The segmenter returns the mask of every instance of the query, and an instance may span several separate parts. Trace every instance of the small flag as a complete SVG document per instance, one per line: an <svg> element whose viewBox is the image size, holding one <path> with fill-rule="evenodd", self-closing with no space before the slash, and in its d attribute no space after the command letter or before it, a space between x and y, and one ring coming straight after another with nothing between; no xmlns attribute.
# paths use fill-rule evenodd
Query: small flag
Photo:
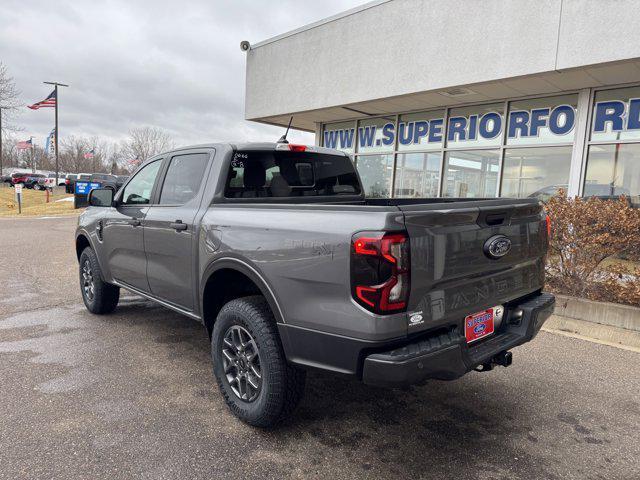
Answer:
<svg viewBox="0 0 640 480"><path fill-rule="evenodd" d="M35 110L45 107L55 107L56 105L56 90L52 91L50 95L43 100L32 105L29 105L28 108Z"/></svg>
<svg viewBox="0 0 640 480"><path fill-rule="evenodd" d="M54 154L55 152L55 127L54 127L47 138L45 144L45 150L44 148L45 153Z"/></svg>
<svg viewBox="0 0 640 480"><path fill-rule="evenodd" d="M30 149L32 146L32 141L30 138L29 140L17 142L17 149L19 150L23 150Z"/></svg>
<svg viewBox="0 0 640 480"><path fill-rule="evenodd" d="M92 150L84 154L84 159L90 159L94 158L95 153L95 149L92 149Z"/></svg>

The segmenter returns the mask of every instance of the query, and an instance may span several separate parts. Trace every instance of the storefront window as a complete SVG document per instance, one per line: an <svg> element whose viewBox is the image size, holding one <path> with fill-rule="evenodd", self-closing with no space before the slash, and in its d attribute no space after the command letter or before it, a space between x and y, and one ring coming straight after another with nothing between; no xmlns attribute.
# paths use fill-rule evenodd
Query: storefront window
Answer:
<svg viewBox="0 0 640 480"><path fill-rule="evenodd" d="M617 197L621 195L626 195L634 206L640 206L640 143L625 144L593 145L589 147L588 154L586 176L584 188L584 196L595 196L603 198Z"/></svg>
<svg viewBox="0 0 640 480"><path fill-rule="evenodd" d="M444 197L463 197L468 198L495 197L497 188L500 150L479 150L477 151L448 151L445 158L445 184L443 193Z"/></svg>
<svg viewBox="0 0 640 480"><path fill-rule="evenodd" d="M357 169L360 175L366 197L373 198L389 198L391 190L391 183L393 163L393 155L363 155L357 157Z"/></svg>
<svg viewBox="0 0 640 480"><path fill-rule="evenodd" d="M358 122L357 137L358 153L367 153L390 152L394 150L395 146L395 116L362 120Z"/></svg>
<svg viewBox="0 0 640 480"><path fill-rule="evenodd" d="M600 91L596 92L591 125L591 141L640 140L640 87L632 87Z"/></svg>
<svg viewBox="0 0 640 480"><path fill-rule="evenodd" d="M502 134L504 126L503 113L505 106L504 102L498 103L457 108L451 109L448 120L447 141L448 148L467 148L478 147L497 146L502 143Z"/></svg>
<svg viewBox="0 0 640 480"><path fill-rule="evenodd" d="M445 110L437 110L435 111L401 115L399 119L398 132L398 151L433 150L441 150L445 134L444 123Z"/></svg>
<svg viewBox="0 0 640 480"><path fill-rule="evenodd" d="M437 197L440 173L441 153L439 152L433 152L398 154L397 159L395 184L394 195L397 197L412 198L423 197Z"/></svg>
<svg viewBox="0 0 640 480"><path fill-rule="evenodd" d="M343 122L325 125L323 131L323 146L340 150L350 154L354 153L355 137L355 121L348 122Z"/></svg>
<svg viewBox="0 0 640 480"><path fill-rule="evenodd" d="M546 202L561 189L567 191L572 152L572 146L560 146L558 147L517 148L506 149L503 164L503 172L501 196L506 197L534 197Z"/></svg>
<svg viewBox="0 0 640 480"><path fill-rule="evenodd" d="M522 145L568 143L573 142L576 130L575 125L577 117L577 95L563 95L559 96L532 99L510 102L509 109L507 135L507 145Z"/></svg>

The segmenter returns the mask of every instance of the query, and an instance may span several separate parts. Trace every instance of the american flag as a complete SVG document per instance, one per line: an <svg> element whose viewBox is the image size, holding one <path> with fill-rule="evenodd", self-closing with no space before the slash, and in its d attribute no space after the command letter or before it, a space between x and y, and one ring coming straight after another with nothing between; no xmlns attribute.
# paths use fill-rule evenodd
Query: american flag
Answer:
<svg viewBox="0 0 640 480"><path fill-rule="evenodd" d="M35 110L46 107L55 107L56 105L56 90L52 91L50 95L43 100L32 105L29 105L28 108Z"/></svg>
<svg viewBox="0 0 640 480"><path fill-rule="evenodd" d="M84 159L90 159L94 158L95 153L95 149L92 149L92 150L84 154Z"/></svg>
<svg viewBox="0 0 640 480"><path fill-rule="evenodd" d="M32 146L32 141L30 138L29 140L23 141L21 141L17 143L17 147L19 150L23 150L30 149Z"/></svg>

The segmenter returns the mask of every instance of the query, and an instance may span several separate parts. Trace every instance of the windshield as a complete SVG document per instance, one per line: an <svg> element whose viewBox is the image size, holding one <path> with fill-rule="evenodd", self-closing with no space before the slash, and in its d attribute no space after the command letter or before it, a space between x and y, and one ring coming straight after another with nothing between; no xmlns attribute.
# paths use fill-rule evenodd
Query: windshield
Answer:
<svg viewBox="0 0 640 480"><path fill-rule="evenodd" d="M340 155L319 154L311 152L269 151L236 151L231 162L225 192L227 198L295 197L302 196L317 196L360 195L361 191L355 169L349 157Z"/></svg>

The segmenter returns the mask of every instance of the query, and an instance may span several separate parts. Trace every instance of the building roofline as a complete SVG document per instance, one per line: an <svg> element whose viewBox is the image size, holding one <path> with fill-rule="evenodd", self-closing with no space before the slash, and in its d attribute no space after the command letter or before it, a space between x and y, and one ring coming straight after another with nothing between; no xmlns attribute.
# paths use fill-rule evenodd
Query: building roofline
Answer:
<svg viewBox="0 0 640 480"><path fill-rule="evenodd" d="M312 29L338 20L378 6L393 0L374 0L364 4L334 15L306 25L251 45L251 49L255 49L280 40Z"/></svg>

